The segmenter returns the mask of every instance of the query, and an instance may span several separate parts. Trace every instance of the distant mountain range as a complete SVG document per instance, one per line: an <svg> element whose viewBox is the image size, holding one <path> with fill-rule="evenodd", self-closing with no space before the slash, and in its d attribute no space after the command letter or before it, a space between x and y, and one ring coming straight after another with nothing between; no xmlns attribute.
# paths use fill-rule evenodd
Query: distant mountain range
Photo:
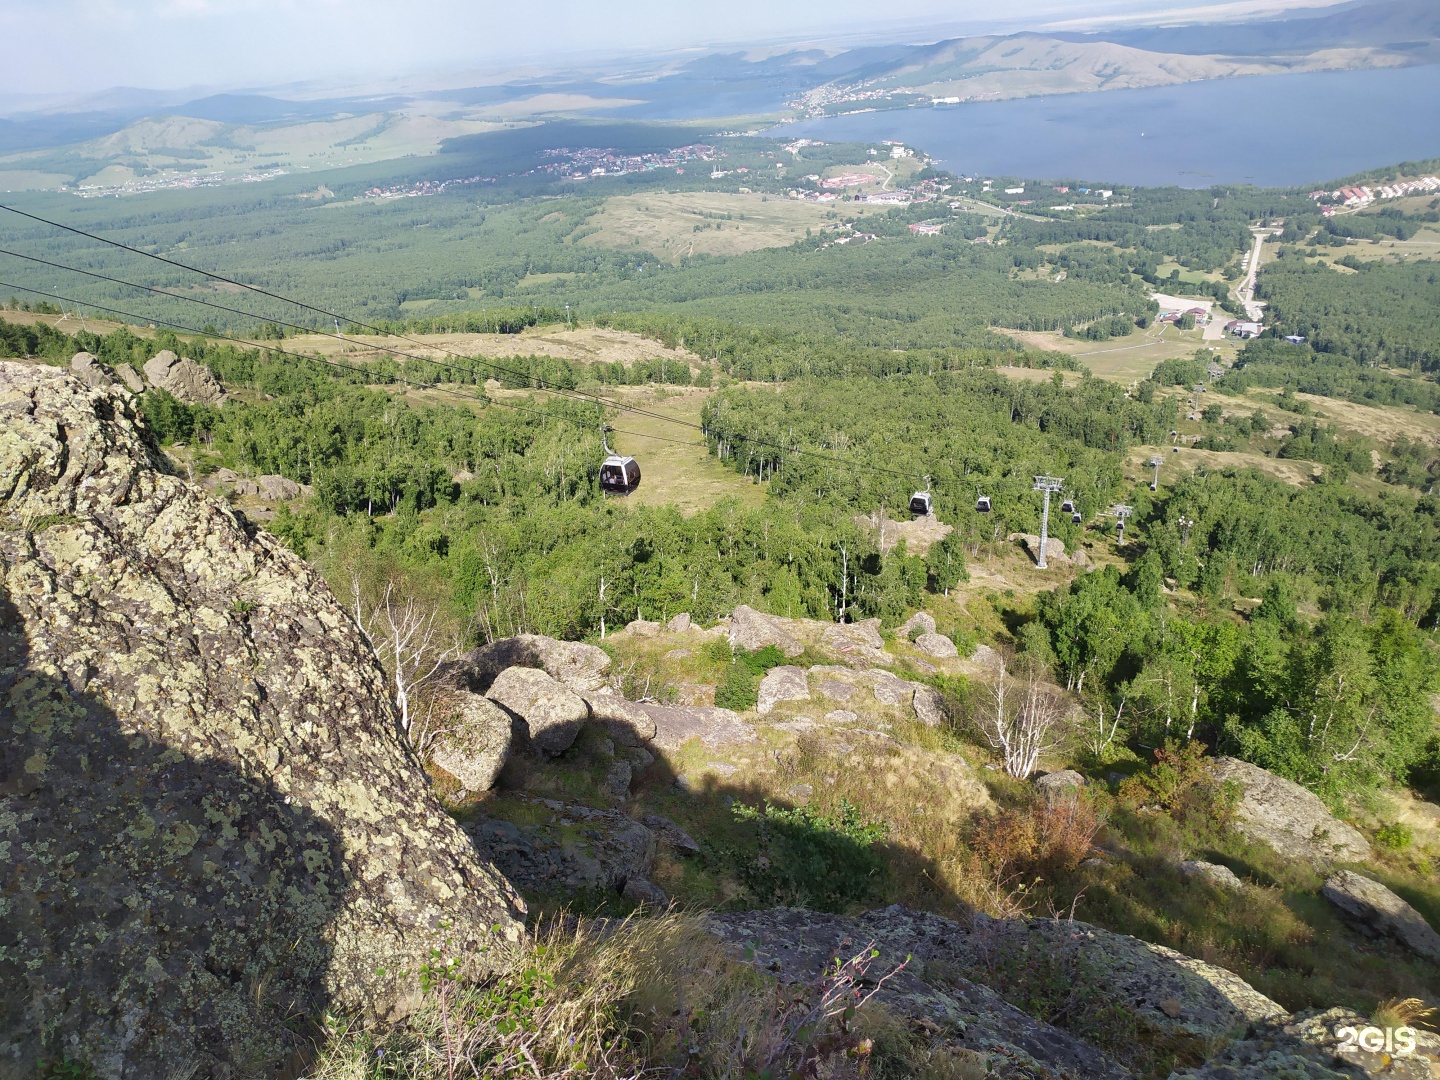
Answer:
<svg viewBox="0 0 1440 1080"><path fill-rule="evenodd" d="M1040 32L949 39L922 44L886 43L841 49L799 48L762 55L717 51L700 57L522 77L504 83L362 97L311 99L258 92L213 93L187 100L180 94L124 87L62 106L13 110L0 121L0 190L55 187L103 175L103 184L205 171L239 175L258 168L319 168L435 151L446 138L567 115L656 120L706 120L733 127L848 111L1164 85L1198 80L1307 71L1440 63L1440 0L1371 0L1253 21L1120 29L1094 33Z"/></svg>

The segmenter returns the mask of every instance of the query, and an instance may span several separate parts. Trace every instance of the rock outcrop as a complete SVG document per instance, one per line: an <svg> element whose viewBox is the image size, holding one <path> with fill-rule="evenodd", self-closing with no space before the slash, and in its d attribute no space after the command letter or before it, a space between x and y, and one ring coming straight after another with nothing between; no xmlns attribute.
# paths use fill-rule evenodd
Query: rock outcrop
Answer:
<svg viewBox="0 0 1440 1080"><path fill-rule="evenodd" d="M487 697L524 722L531 747L553 758L571 747L591 713L585 700L538 668L510 667L497 675L486 692Z"/></svg>
<svg viewBox="0 0 1440 1080"><path fill-rule="evenodd" d="M288 1021L326 1011L383 1014L409 993L412 975L437 946L493 963L497 938L518 939L523 905L507 881L477 856L399 740L383 673L362 636L312 567L222 505L172 474L148 441L131 395L117 386L90 388L64 370L0 362L0 708L7 729L0 747L0 933L0 1074L23 1073L56 1048L104 1076L277 1075L304 1040Z"/></svg>
<svg viewBox="0 0 1440 1080"><path fill-rule="evenodd" d="M655 739L657 734L657 724L642 706L615 694L592 694L583 698L590 709L591 719L605 727L610 737L622 745L637 746Z"/></svg>
<svg viewBox="0 0 1440 1080"><path fill-rule="evenodd" d="M182 402L193 405L219 405L225 398L224 388L207 367L189 358L179 357L171 350L162 350L144 364L143 372L150 385L164 390Z"/></svg>
<svg viewBox="0 0 1440 1080"><path fill-rule="evenodd" d="M480 853L525 892L539 896L554 896L592 889L623 893L628 883L637 882L631 892L647 894L632 897L635 901L656 902L649 879L656 855L657 837L650 829L621 812L541 799L530 804L548 814L542 823L524 826L497 819L478 819L465 826Z"/></svg>
<svg viewBox="0 0 1440 1080"><path fill-rule="evenodd" d="M1332 875L1322 888L1322 896L1373 936L1390 936L1418 955L1433 961L1440 961L1440 937L1419 912L1383 884L1353 871L1341 870Z"/></svg>
<svg viewBox="0 0 1440 1080"><path fill-rule="evenodd" d="M451 722L435 741L430 756L433 763L452 775L468 792L479 792L491 789L510 756L513 742L513 718L501 708L484 696L462 691L458 693Z"/></svg>
<svg viewBox="0 0 1440 1080"><path fill-rule="evenodd" d="M804 650L804 645L787 627L789 620L759 612L745 605L740 605L729 619L729 635L732 646L750 651L757 651L767 646L775 646L788 657L799 656Z"/></svg>
<svg viewBox="0 0 1440 1080"><path fill-rule="evenodd" d="M1326 865L1339 861L1366 861L1371 854L1368 842L1357 830L1332 816L1318 797L1300 785L1277 776L1253 764L1232 757L1220 757L1215 762L1215 777L1222 782L1233 781L1241 787L1242 795L1237 808L1236 827L1249 838L1266 844L1284 857L1307 860L1318 865Z"/></svg>
<svg viewBox="0 0 1440 1080"><path fill-rule="evenodd" d="M1047 804L1052 805L1068 802L1073 804L1086 784L1084 776L1075 770L1066 769L1037 776L1031 783Z"/></svg>
<svg viewBox="0 0 1440 1080"><path fill-rule="evenodd" d="M1383 1032L1369 1019L1341 1007L1322 1011L1313 1010L1253 1025L1244 1038L1231 1044L1199 1067L1177 1071L1170 1080L1431 1080L1440 1073L1440 1036L1422 1029L1414 1030L1415 1044L1410 1053L1400 1052L1393 1041L1387 1051ZM1368 1035L1364 1046L1358 1036L1362 1032L1378 1032L1380 1046L1374 1046L1375 1035Z"/></svg>
<svg viewBox="0 0 1440 1080"><path fill-rule="evenodd" d="M756 712L761 715L769 714L777 704L784 702L810 701L810 694L805 668L783 665L770 669L765 675L758 686Z"/></svg>
<svg viewBox="0 0 1440 1080"><path fill-rule="evenodd" d="M73 374L91 388L109 385L113 381L112 374L106 365L91 353L82 351L75 353L70 362L70 368Z"/></svg>
<svg viewBox="0 0 1440 1080"><path fill-rule="evenodd" d="M1022 1013L1004 1000L1012 978L1022 983L1041 965L1045 987L1063 986L1081 1002L1089 994L1118 1004L1132 1015L1139 1030L1199 1053L1245 1032L1250 1025L1289 1019L1285 1010L1233 974L1162 947L1065 919L995 920L978 917L972 927L896 906L850 918L786 909L716 915L708 920L711 930L754 962L787 982L809 980L836 958L846 959L873 945L880 953L867 974L877 980L908 959L905 969L885 984L876 1000L946 1045L978 1052L992 1063L1027 1064L1047 1075L1124 1078L1130 1072L1074 1035ZM1015 985L1018 1000L1026 997L1022 985Z"/></svg>
<svg viewBox="0 0 1440 1080"><path fill-rule="evenodd" d="M461 677L477 692L485 692L497 675L508 668L523 667L539 669L577 694L586 695L598 692L606 686L611 663L609 655L599 648L585 643L563 641L541 635L523 634L498 640L472 650L451 667L453 677Z"/></svg>
<svg viewBox="0 0 1440 1080"><path fill-rule="evenodd" d="M663 751L676 751L692 738L698 739L705 747L716 748L750 742L757 737L755 731L732 710L718 707L694 706L671 706L638 702L640 709L655 723L654 745Z"/></svg>
<svg viewBox="0 0 1440 1080"><path fill-rule="evenodd" d="M914 614L896 629L896 635L906 640L914 640L919 635L936 633L937 627L935 620L929 613L921 611Z"/></svg>
<svg viewBox="0 0 1440 1080"><path fill-rule="evenodd" d="M958 659L959 655L958 649L951 638L932 632L919 634L914 640L915 647L927 656L937 659Z"/></svg>
<svg viewBox="0 0 1440 1080"><path fill-rule="evenodd" d="M211 484L225 486L233 495L254 497L270 501L287 501L295 498L313 496L314 490L312 486L296 482L277 474L267 474L252 478L242 476L230 469L222 468L216 470L208 479Z"/></svg>

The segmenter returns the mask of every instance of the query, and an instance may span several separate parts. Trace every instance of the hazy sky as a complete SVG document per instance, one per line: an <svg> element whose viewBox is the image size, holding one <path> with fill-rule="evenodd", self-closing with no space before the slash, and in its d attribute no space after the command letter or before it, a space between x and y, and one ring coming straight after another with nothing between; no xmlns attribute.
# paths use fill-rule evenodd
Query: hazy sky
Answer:
<svg viewBox="0 0 1440 1080"><path fill-rule="evenodd" d="M1144 15L1256 6L1269 9L1313 5L1336 0L996 0L912 0L904 6L859 0L469 0L0 0L0 40L8 44L0 71L0 94L45 94L85 92L116 86L237 88L452 68L502 69L539 58L590 52L666 49L849 33L902 15L909 23L972 25L1004 18L1011 30L1048 21Z"/></svg>

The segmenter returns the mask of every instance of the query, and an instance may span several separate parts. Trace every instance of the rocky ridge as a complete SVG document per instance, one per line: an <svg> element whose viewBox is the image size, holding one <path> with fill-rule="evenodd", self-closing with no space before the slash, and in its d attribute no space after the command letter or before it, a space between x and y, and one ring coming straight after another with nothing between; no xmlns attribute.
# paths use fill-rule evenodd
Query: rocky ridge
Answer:
<svg viewBox="0 0 1440 1080"><path fill-rule="evenodd" d="M380 1016L406 1006L414 973L435 947L454 947L480 964L494 963L520 932L524 906L508 881L477 856L399 740L382 672L361 634L310 566L226 507L167 471L125 389L51 368L0 362L0 699L10 720L0 755L0 892L5 908L0 968L0 1073L57 1051L92 1064L98 1076L276 1074L308 1042L287 1020L327 1010Z"/></svg>

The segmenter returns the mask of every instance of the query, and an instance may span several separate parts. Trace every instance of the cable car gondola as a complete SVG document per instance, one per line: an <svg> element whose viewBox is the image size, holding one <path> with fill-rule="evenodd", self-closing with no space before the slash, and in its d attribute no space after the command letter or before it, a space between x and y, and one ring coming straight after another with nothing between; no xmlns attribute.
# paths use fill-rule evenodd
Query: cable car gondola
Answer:
<svg viewBox="0 0 1440 1080"><path fill-rule="evenodd" d="M910 513L915 517L927 517L933 514L933 501L929 486L929 477L925 477L927 486L924 491L915 491L910 498L909 507Z"/></svg>
<svg viewBox="0 0 1440 1080"><path fill-rule="evenodd" d="M1069 514L1073 514L1075 511L1075 506L1073 500L1067 498L1061 505L1060 509L1062 513Z"/></svg>
<svg viewBox="0 0 1440 1080"><path fill-rule="evenodd" d="M604 432L602 429L602 445L607 456L600 467L599 476L600 487L604 493L623 496L628 495L637 489L641 480L641 470L634 458L617 454L610 449Z"/></svg>
<svg viewBox="0 0 1440 1080"><path fill-rule="evenodd" d="M983 514L987 514L991 512L991 499L987 496L980 496L977 500L976 507L976 511Z"/></svg>
<svg viewBox="0 0 1440 1080"><path fill-rule="evenodd" d="M1077 511L1072 514L1072 524L1079 525L1083 524L1083 519L1082 514Z"/></svg>

